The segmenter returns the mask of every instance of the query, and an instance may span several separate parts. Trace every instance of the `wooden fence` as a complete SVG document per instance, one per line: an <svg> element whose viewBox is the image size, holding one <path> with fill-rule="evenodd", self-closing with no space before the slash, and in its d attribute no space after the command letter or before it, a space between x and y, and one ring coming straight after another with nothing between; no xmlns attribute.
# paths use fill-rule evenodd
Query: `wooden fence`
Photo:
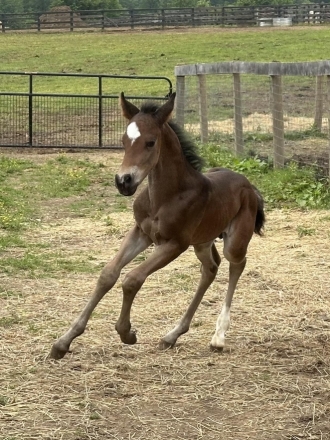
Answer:
<svg viewBox="0 0 330 440"><path fill-rule="evenodd" d="M253 89L248 101L245 115L249 115L253 112L252 107L258 104L258 90L260 86L257 75L269 78L270 84L267 100L270 105L269 115L272 121L273 157L275 167L282 167L285 162L285 131L284 122L287 117L283 109L283 96L282 77L290 77L291 81L289 85L291 96L286 102L294 96L295 120L304 122L304 132L323 139L323 155L327 154L327 163L329 164L330 145L329 136L330 86L330 61L322 61L318 62L282 63L228 62L184 65L175 67L177 97L176 102L176 120L183 127L192 126L196 135L196 124L185 124L185 119L189 117L192 111L199 113L199 132L202 142L207 142L209 134L209 114L211 97L215 95L208 77L223 76L232 77L231 98L233 110L233 132L235 139L235 153L240 156L244 151L243 112L241 83L244 76L256 76L253 85ZM315 78L313 93L307 94L301 93L309 87L302 86L302 76L309 80ZM198 110L186 108L187 96L190 92L191 101L198 103ZM186 86L187 80L192 77L197 78L197 85L194 91ZM220 94L215 105L218 109L223 103ZM316 144L310 141L310 146L306 146L312 151ZM218 123L221 132L221 124L226 124L223 120ZM262 112L265 116L267 112L266 105ZM257 118L261 119L262 114L258 113ZM303 100L307 101L307 106L303 104ZM309 125L306 130L306 120ZM230 105L227 99L226 106ZM222 84L221 93L224 89ZM306 113L311 117L307 118Z"/></svg>
<svg viewBox="0 0 330 440"><path fill-rule="evenodd" d="M71 31L92 28L96 29L131 28L163 28L182 26L247 26L270 25L273 19L280 18L290 18L290 24L323 24L330 23L330 4L315 3L311 4L247 7L236 7L232 6L218 7L151 9L111 10L100 10L55 12L15 14L0 14L0 26L3 33L12 30L36 30L65 29Z"/></svg>

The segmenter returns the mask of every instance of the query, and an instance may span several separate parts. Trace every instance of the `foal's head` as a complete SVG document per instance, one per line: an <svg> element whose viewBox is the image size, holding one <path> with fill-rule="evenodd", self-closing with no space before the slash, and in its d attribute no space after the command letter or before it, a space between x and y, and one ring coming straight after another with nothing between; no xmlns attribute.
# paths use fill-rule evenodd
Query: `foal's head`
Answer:
<svg viewBox="0 0 330 440"><path fill-rule="evenodd" d="M134 194L139 184L141 183L158 161L160 152L160 137L162 126L167 122L170 117L174 107L175 93L173 93L167 102L156 110L147 112L141 111L133 104L126 100L123 93L121 93L120 102L124 117L129 121L125 132L123 136L122 141L125 152L123 161L119 171L115 178L116 185L120 193L127 196Z"/></svg>

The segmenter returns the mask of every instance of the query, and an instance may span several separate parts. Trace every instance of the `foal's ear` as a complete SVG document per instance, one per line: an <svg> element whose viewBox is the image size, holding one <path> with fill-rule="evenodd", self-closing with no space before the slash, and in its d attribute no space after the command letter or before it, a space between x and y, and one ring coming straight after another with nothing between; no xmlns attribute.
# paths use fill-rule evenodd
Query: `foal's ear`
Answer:
<svg viewBox="0 0 330 440"><path fill-rule="evenodd" d="M119 99L123 114L123 115L126 119L130 120L140 111L136 106L125 99L124 94L122 91Z"/></svg>
<svg viewBox="0 0 330 440"><path fill-rule="evenodd" d="M158 121L160 125L162 125L170 119L172 112L174 108L174 105L176 93L172 93L170 97L166 103L162 106L155 112L155 116Z"/></svg>

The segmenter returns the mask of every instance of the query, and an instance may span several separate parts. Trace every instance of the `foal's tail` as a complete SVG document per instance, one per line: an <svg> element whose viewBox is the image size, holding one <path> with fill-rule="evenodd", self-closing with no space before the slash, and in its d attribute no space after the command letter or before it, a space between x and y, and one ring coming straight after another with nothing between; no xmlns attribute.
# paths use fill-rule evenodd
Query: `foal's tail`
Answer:
<svg viewBox="0 0 330 440"><path fill-rule="evenodd" d="M254 186L253 187L253 188L257 196L258 204L256 219L255 224L254 232L257 234L261 236L263 235L263 229L266 219L264 209L264 201L262 196L258 189Z"/></svg>

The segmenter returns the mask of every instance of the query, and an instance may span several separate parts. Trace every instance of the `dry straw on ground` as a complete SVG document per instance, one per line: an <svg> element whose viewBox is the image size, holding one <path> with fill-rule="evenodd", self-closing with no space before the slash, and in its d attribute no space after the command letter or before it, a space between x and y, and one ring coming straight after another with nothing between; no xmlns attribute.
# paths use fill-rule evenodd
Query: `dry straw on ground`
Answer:
<svg viewBox="0 0 330 440"><path fill-rule="evenodd" d="M232 311L232 326L228 333L227 346L222 354L210 352L208 346L219 310L219 297L223 298L228 278L228 264L223 261L217 280L208 292L197 313L191 331L182 337L175 349L160 353L157 348L158 339L170 329L186 308L199 277L199 266L191 249L166 268L150 277L137 296L132 315L133 326L138 329L138 343L134 346L122 346L114 329L121 302L121 292L119 283L99 306L89 324L87 332L72 344L72 352L60 361L47 360L47 356L54 339L63 332L81 309L94 286L97 275L59 273L54 276L32 278L23 273L11 277L1 273L0 316L12 318L11 325L0 328L1 342L0 438L4 440L44 440L131 439L178 440L182 439L267 440L330 439L330 383L329 379L330 347L330 267L329 212L269 211L265 236L253 238L248 256L248 264L239 284ZM111 227L102 220L92 220L59 215L55 218L50 210L41 228L26 235L25 239L35 243L50 242L54 251L59 251L69 258L83 254L99 269L118 248L121 237L132 222L131 212L111 214ZM121 158L110 153L103 153L102 161L112 170ZM31 155L33 160L46 160L46 156ZM101 159L96 153L90 158ZM114 194L108 194L110 204Z"/></svg>

